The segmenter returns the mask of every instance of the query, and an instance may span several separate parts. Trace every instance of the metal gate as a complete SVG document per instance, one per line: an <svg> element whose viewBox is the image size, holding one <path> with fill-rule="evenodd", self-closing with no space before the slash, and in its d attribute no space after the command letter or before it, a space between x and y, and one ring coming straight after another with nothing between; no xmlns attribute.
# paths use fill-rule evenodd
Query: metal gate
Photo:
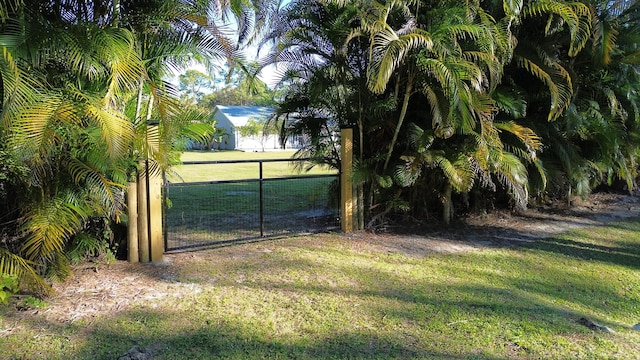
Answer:
<svg viewBox="0 0 640 360"><path fill-rule="evenodd" d="M284 235L325 231L339 228L339 176L337 172L322 171L314 173L282 174L282 164L276 170L270 169L269 165L299 162L299 166L312 159L273 159L269 160L237 160L184 162L183 167L200 167L204 170L192 172L216 175L214 180L184 182L177 179L164 182L164 231L165 251L209 246L221 243ZM256 169L256 176L246 176L248 166Z"/></svg>

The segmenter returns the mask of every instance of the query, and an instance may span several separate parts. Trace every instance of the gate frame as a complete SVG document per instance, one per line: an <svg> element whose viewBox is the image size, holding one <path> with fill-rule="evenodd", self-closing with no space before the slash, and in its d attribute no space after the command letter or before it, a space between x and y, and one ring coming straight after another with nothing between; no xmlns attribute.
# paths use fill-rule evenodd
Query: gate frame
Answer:
<svg viewBox="0 0 640 360"><path fill-rule="evenodd" d="M129 254L128 258L129 262L162 262L165 250L164 231L164 207L162 199L163 195L163 177L148 171L148 164L146 160L142 173L138 179L137 198L143 200L136 203L132 183L129 187L128 204L130 217L129 222L128 251L137 251L137 254ZM340 182L340 218L341 230L346 233L353 231L353 191L352 187L353 147L353 129L344 127L341 131L341 157L339 178ZM260 184L264 181L262 177L262 162L260 162ZM140 236L139 231L148 231L148 237ZM144 254L138 254L141 249L148 248L148 253L145 249ZM263 221L261 221L261 234L263 234ZM260 197L262 197L262 185L260 187ZM144 244L139 243L143 238ZM132 227L136 227L138 234ZM138 224L143 220L144 224ZM139 186L143 184L148 186Z"/></svg>

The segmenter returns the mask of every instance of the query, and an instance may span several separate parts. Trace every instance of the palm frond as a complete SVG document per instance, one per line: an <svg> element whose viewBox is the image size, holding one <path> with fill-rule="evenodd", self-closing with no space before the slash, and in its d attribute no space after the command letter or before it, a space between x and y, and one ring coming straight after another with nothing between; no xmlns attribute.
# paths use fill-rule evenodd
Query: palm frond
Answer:
<svg viewBox="0 0 640 360"><path fill-rule="evenodd" d="M532 159L536 159L535 153L542 148L542 140L532 129L518 124L512 121L508 122L495 122L494 125L497 129L508 132L516 136L525 146Z"/></svg>
<svg viewBox="0 0 640 360"><path fill-rule="evenodd" d="M124 92L135 90L138 86L138 80L144 72L144 67L141 59L135 48L135 39L132 33L123 29L110 29L112 30L99 33L95 41L100 45L97 56L103 59L107 59L107 65L109 69L110 77L105 98L106 104L110 105L116 101L115 97Z"/></svg>
<svg viewBox="0 0 640 360"><path fill-rule="evenodd" d="M593 52L595 56L596 64L607 66L611 61L613 52L616 47L616 43L618 31L610 22L598 17L594 17L595 26L594 24L592 52Z"/></svg>
<svg viewBox="0 0 640 360"><path fill-rule="evenodd" d="M435 89L427 84L424 84L420 91L426 96L430 108L431 116L432 121L431 122L432 129L436 129L440 127L444 120L445 116L441 105L441 101Z"/></svg>
<svg viewBox="0 0 640 360"><path fill-rule="evenodd" d="M25 221L22 227L22 232L27 235L21 249L27 259L41 266L54 258L56 254L63 251L66 241L76 232L81 228L83 219L88 215L85 210L78 206L72 204L59 197L48 200L32 208L24 217Z"/></svg>
<svg viewBox="0 0 640 360"><path fill-rule="evenodd" d="M107 154L113 159L122 157L130 152L133 134L131 122L123 115L114 110L109 110L102 106L97 106L94 104L87 104L87 117L93 122L101 128L102 141L107 145Z"/></svg>
<svg viewBox="0 0 640 360"><path fill-rule="evenodd" d="M444 156L438 157L435 160L437 167L441 169L451 185L457 192L468 192L473 186L475 178L472 163L468 157L463 154L461 154L454 158L453 162Z"/></svg>
<svg viewBox="0 0 640 360"><path fill-rule="evenodd" d="M0 246L0 274L16 275L17 276L22 287L29 291L33 291L39 293L47 293L51 291L49 284L34 270L35 263L20 256Z"/></svg>
<svg viewBox="0 0 640 360"><path fill-rule="evenodd" d="M389 26L382 31L375 34L372 40L371 51L370 66L368 70L368 80L369 88L375 93L382 93L385 89L388 82L394 72L405 59L412 50L423 48L430 48L434 43L426 33L412 33L398 36Z"/></svg>
<svg viewBox="0 0 640 360"><path fill-rule="evenodd" d="M568 52L569 56L576 56L584 47L591 36L591 25L592 15L591 10L586 4L578 2L568 2L552 0L539 0L528 3L523 12L523 16L536 16L548 14L552 15L547 26L547 35L551 32L553 23L559 20L568 25L571 40ZM553 18L557 15L558 19Z"/></svg>
<svg viewBox="0 0 640 360"><path fill-rule="evenodd" d="M557 119L569 106L573 92L572 81L566 70L560 64L554 63L551 68L545 64L537 62L535 58L517 55L516 60L519 66L525 69L531 74L542 81L546 86L549 91L551 101L550 110L548 116L549 121Z"/></svg>
<svg viewBox="0 0 640 360"><path fill-rule="evenodd" d="M504 186L515 201L517 206L522 209L526 208L528 201L528 191L527 187L528 181L528 173L523 163L514 155L510 153L502 151L494 151L491 156L491 160L494 165L491 172L496 175L500 183Z"/></svg>
<svg viewBox="0 0 640 360"><path fill-rule="evenodd" d="M20 117L20 114L25 107L41 99L42 92L41 91L44 87L44 83L42 79L23 68L16 62L12 53L5 47L3 47L0 59L0 73L2 77L2 91L0 99L1 103L0 112L0 128L6 129L13 127L14 121Z"/></svg>
<svg viewBox="0 0 640 360"><path fill-rule="evenodd" d="M107 177L103 169L97 168L94 164L90 164L79 160L73 157L68 165L70 173L77 185L85 186L92 198L96 198L100 204L96 207L109 211L107 215L118 217L121 213L124 206L122 192L125 186L115 182Z"/></svg>
<svg viewBox="0 0 640 360"><path fill-rule="evenodd" d="M506 1L502 1L503 7L505 14L506 15L513 18L519 17L522 10L524 6L524 1L522 0L504 0Z"/></svg>
<svg viewBox="0 0 640 360"><path fill-rule="evenodd" d="M497 108L501 111L516 119L524 118L527 113L527 103L522 93L514 88L500 87L491 93L491 95Z"/></svg>

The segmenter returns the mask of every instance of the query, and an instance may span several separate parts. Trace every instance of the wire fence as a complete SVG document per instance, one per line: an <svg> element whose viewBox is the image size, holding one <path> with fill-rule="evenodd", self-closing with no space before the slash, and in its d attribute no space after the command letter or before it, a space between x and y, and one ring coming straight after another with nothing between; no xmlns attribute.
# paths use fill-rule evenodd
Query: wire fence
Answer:
<svg viewBox="0 0 640 360"><path fill-rule="evenodd" d="M165 182L164 193L165 212L164 227L165 251L208 246L220 243L291 234L308 233L332 230L339 228L338 189L338 174L333 172L309 175L303 174L283 175L281 171L274 171L278 174L265 176L265 173L275 172L264 169L266 164L283 167L277 163L292 163L290 159L272 160L185 162L187 166L201 166L203 170L218 175L225 174L235 180L218 180L191 182ZM233 163L243 167L253 163L258 169L258 177L246 179L237 171L233 172ZM215 168L224 166L225 171L221 172ZM296 160L295 161L308 161L309 159Z"/></svg>

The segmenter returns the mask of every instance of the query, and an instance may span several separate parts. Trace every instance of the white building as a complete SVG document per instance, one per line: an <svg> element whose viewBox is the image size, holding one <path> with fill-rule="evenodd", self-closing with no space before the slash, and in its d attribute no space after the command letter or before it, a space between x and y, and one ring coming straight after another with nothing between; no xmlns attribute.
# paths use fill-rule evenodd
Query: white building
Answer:
<svg viewBox="0 0 640 360"><path fill-rule="evenodd" d="M239 128L246 125L251 119L263 125L274 113L275 109L269 107L251 106L228 106L216 105L214 118L216 122L216 127L225 129L228 135L226 140L221 144L220 149L231 150L258 151L278 149L282 149L278 134L252 136L243 137L240 132ZM297 148L296 139L287 140L286 148Z"/></svg>

